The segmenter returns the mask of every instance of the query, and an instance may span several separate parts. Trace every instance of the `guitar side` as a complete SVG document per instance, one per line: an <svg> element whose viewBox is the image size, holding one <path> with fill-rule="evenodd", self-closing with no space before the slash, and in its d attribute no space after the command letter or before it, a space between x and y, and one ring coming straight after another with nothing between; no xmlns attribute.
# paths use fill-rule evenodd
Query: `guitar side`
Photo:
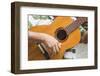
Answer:
<svg viewBox="0 0 100 76"><path fill-rule="evenodd" d="M68 27L73 21L74 20L70 17L58 16L60 17L56 17L53 23L50 25L44 26L46 25L40 26L35 26L30 29L30 31L37 32L45 33L50 35L56 38L55 36L55 32L56 34L57 29L61 27L62 28ZM75 45L79 43L80 39L80 31L78 27L77 29L70 34L66 40L62 41L59 42L62 43L61 49L60 49L59 53L56 54L51 56L50 58L53 59L62 59L65 51L68 51L66 50L75 46ZM45 59L44 55L42 54L40 48L39 50L38 46L33 44L29 42L28 45L29 45L28 50L28 59L31 60L41 60Z"/></svg>

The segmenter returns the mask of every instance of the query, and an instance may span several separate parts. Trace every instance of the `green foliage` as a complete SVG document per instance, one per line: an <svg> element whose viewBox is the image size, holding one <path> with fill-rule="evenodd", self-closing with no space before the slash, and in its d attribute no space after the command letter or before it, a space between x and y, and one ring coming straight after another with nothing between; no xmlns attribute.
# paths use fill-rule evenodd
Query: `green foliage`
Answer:
<svg viewBox="0 0 100 76"><path fill-rule="evenodd" d="M29 20L28 22L28 28L31 28L32 26L32 24Z"/></svg>

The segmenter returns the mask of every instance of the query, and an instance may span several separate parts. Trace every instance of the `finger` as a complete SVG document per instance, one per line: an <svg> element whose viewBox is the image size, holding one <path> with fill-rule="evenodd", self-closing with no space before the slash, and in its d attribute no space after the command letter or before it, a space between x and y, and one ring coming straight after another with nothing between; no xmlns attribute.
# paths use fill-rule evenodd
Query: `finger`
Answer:
<svg viewBox="0 0 100 76"><path fill-rule="evenodd" d="M53 52L52 49L49 48L48 51L49 56L52 56Z"/></svg>
<svg viewBox="0 0 100 76"><path fill-rule="evenodd" d="M58 46L60 50L62 44L60 43L58 43Z"/></svg>
<svg viewBox="0 0 100 76"><path fill-rule="evenodd" d="M56 47L54 45L53 49L53 51L56 55Z"/></svg>
<svg viewBox="0 0 100 76"><path fill-rule="evenodd" d="M52 54L52 49L49 47L45 46L45 44L41 43L42 47L43 46L45 50L49 55L50 57Z"/></svg>
<svg viewBox="0 0 100 76"><path fill-rule="evenodd" d="M59 51L59 47L57 43L55 47L56 49L56 53L60 52Z"/></svg>

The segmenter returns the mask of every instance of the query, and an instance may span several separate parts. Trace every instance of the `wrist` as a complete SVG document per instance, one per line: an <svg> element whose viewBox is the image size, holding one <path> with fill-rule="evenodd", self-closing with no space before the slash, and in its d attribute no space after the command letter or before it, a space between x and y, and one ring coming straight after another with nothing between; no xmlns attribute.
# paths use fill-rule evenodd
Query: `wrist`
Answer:
<svg viewBox="0 0 100 76"><path fill-rule="evenodd" d="M44 42L46 38L45 39L45 34L43 33L38 33L39 39L40 40L42 41L40 42Z"/></svg>

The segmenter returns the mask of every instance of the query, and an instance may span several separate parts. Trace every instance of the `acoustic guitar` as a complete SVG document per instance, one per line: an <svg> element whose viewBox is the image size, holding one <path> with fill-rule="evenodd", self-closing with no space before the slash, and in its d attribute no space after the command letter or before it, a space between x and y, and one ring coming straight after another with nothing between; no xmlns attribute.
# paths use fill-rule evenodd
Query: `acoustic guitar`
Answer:
<svg viewBox="0 0 100 76"><path fill-rule="evenodd" d="M50 56L46 50L47 50L45 46L41 44L33 44L32 42L28 42L28 60L38 60L53 59L62 59L64 55L64 52L78 44L80 40L81 35L80 32L79 26L88 20L87 19L86 17L79 17L74 21L71 17L63 16L59 16L55 18L53 23L49 25L45 25L39 26L38 25L31 28L28 30L35 32L39 32L48 34L56 38L62 45L59 52L56 54Z"/></svg>

